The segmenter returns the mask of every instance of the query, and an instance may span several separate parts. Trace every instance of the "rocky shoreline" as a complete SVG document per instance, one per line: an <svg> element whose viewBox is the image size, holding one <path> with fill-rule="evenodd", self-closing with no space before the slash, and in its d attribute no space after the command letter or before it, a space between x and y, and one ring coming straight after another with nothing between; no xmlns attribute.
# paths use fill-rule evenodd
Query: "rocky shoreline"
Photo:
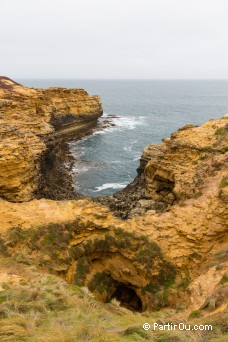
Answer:
<svg viewBox="0 0 228 342"><path fill-rule="evenodd" d="M89 96L84 90L80 89L51 88L47 89L33 89L27 88L5 77L0 77L0 120L2 128L0 132L2 140L12 152L7 151L6 158L2 157L1 163L2 167L2 174L0 178L0 196L11 201L21 201L30 200L36 197L43 197L55 199L76 198L80 196L74 193L70 174L65 166L65 160L71 165L71 158L69 154L69 150L66 142L73 136L78 139L86 135L91 133L92 128L96 126L97 120L103 112L100 100L98 96ZM8 166L8 156L10 152L11 158ZM10 166L12 169L12 175L8 174ZM29 168L32 172L26 174Z"/></svg>
<svg viewBox="0 0 228 342"><path fill-rule="evenodd" d="M227 310L228 285L222 281L228 270L228 206L228 161L227 157L228 135L228 116L211 120L199 127L188 125L174 133L159 145L150 145L144 150L137 176L133 182L115 195L96 199L86 198L73 192L69 169L72 162L67 145L69 133L80 135L88 133L102 113L99 97L91 97L83 90L68 90L64 89L36 90L23 87L6 78L0 78L1 157L0 162L0 215L1 221L0 252L27 265L35 265L42 271L57 275L69 283L88 287L103 303L117 297L123 307L134 311L156 311L170 308L175 311L174 317L187 317L192 310L199 310L203 318L208 316L207 306L204 302L213 297L215 304L211 311L216 317ZM82 119L86 133L81 129Z"/></svg>

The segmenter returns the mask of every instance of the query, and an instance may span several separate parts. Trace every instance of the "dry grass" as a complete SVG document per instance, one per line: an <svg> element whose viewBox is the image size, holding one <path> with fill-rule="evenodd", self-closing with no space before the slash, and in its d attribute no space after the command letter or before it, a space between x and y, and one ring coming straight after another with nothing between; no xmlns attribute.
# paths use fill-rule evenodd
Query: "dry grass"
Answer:
<svg viewBox="0 0 228 342"><path fill-rule="evenodd" d="M226 341L224 338L226 332L224 326L217 325L215 331L211 332L200 331L196 332L190 331L145 331L141 326L147 321L152 327L154 323L158 318L164 321L169 321L173 311L169 310L153 313L134 313L120 306L119 302L113 299L111 303L106 304L96 301L91 293L87 289L68 285L63 281L55 276L40 273L34 268L20 264L18 268L20 272L24 276L19 285L7 283L2 285L4 289L0 294L0 342L12 341L49 342L124 342L156 341L160 342L171 341ZM15 261L10 262L10 258L0 257L0 270L5 263L10 273L10 264L15 273L17 269ZM198 319L194 319L194 324L198 324Z"/></svg>

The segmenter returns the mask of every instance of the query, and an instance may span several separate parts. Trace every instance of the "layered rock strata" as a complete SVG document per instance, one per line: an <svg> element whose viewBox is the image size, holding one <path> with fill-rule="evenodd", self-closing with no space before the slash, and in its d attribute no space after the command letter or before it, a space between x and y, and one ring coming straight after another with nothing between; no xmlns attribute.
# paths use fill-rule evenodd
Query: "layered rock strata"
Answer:
<svg viewBox="0 0 228 342"><path fill-rule="evenodd" d="M34 198L41 178L40 165L42 159L45 172L52 167L50 164L44 166L45 152L49 147L48 141L54 141L51 148L56 147L58 140L64 135L85 133L89 128L95 124L97 120L102 114L102 109L100 100L98 96L90 96L82 89L48 88L50 89L32 89L24 87L5 77L0 77L0 149L1 153L0 158L0 196L11 201L27 201Z"/></svg>
<svg viewBox="0 0 228 342"><path fill-rule="evenodd" d="M57 274L71 283L87 287L101 300L105 302L117 298L123 306L135 311L158 310L164 307L171 307L188 315L193 310L200 310L201 314L205 315L226 310L228 289L227 281L228 265L228 155L228 117L210 121L199 127L187 126L173 134L160 145L151 145L144 151L139 175L132 185L129 199L125 191L125 206L130 214L126 220L119 219L106 207L89 199L68 201L34 200L27 203L11 203L0 199L1 235L1 251L19 261L29 264L35 264L41 268ZM132 208L130 204L134 184L145 198L136 200ZM158 205L163 205L162 209L158 209Z"/></svg>
<svg viewBox="0 0 228 342"><path fill-rule="evenodd" d="M144 150L136 179L125 190L114 196L95 202L91 199L56 201L44 199L34 199L42 172L53 177L52 168L56 159L54 146L63 134L72 134L93 124L102 112L99 97L91 97L83 90L56 89L28 89L6 78L0 78L0 149L0 216L1 220L0 239L0 252L25 264L33 265L62 277L70 283L88 287L100 300L107 302L114 298L118 299L121 305L134 311L157 310L166 307L174 308L177 317L179 310L182 318L197 309L201 315L212 315L227 310L228 278L228 155L228 117L210 121L199 127L188 125L162 141L162 145L151 145ZM62 185L58 179L62 191L66 185L65 180Z"/></svg>
<svg viewBox="0 0 228 342"><path fill-rule="evenodd" d="M186 200L201 197L209 186L208 181L212 179L217 174L221 174L223 169L224 178L227 174L228 124L227 114L221 119L211 120L199 127L190 125L187 125L176 132L172 134L170 138L164 138L162 144L159 145L153 144L146 147L142 155L138 170L138 174L134 181L123 190L113 196L98 199L98 202L109 206L114 213L118 216L125 219L136 215L141 215L150 210L154 210L161 213L172 209L176 204L185 205ZM227 199L227 189L221 187L219 195L225 202Z"/></svg>

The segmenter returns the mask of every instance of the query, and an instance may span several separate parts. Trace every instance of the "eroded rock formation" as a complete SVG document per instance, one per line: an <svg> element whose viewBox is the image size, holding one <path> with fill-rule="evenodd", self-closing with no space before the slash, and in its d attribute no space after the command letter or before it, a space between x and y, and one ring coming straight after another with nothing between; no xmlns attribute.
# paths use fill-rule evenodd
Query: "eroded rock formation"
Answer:
<svg viewBox="0 0 228 342"><path fill-rule="evenodd" d="M94 124L102 112L101 102L98 96L90 96L82 89L48 88L50 89L32 89L24 87L5 77L0 77L0 148L1 152L0 161L0 196L11 201L27 201L32 199L38 187L38 183L41 175L40 170L40 160L47 148L47 140L54 135L61 136L65 134L75 133L81 130L85 131Z"/></svg>
<svg viewBox="0 0 228 342"><path fill-rule="evenodd" d="M96 202L91 199L58 201L43 199L22 203L12 203L5 200L11 193L27 200L33 191L23 186L29 178L28 173L37 166L36 160L45 148L42 135L54 130L50 124L51 116L43 109L43 114L25 109L25 119L21 120L19 114L14 118L12 114L13 101L5 98L2 111L2 115L9 120L9 125L16 125L11 135L5 120L2 126L6 131L1 142L5 165L14 172L15 184L13 188L11 181L14 177L6 172L1 174L2 179L0 206L1 230L0 251L23 263L35 265L58 275L71 283L87 287L101 300L106 302L113 298L118 299L123 306L135 311L158 310L164 307L170 307L181 311L181 316L188 314L193 310L201 310L202 315L226 310L227 304L228 240L227 236L228 220L228 155L228 117L210 121L200 127L186 126L164 140L161 145L151 145L144 150L137 178L125 190L114 196ZM58 107L53 97L57 90L49 90L48 99L52 96L51 106L56 105L61 117L63 102ZM31 154L30 162L22 166L23 154L29 156L24 146L25 142ZM75 106L66 101L67 110ZM43 106L49 106L49 100L44 99ZM34 118L38 118L36 124L32 125ZM26 130L29 138L24 138ZM23 149L17 150L21 143ZM12 155L13 146L17 147ZM21 105L26 106L24 99ZM6 181L8 176L10 187ZM17 174L16 167L20 170Z"/></svg>
<svg viewBox="0 0 228 342"><path fill-rule="evenodd" d="M185 205L185 200L200 197L212 186L208 184L217 174L227 176L227 147L228 143L227 132L228 130L227 115L223 119L211 120L199 127L190 125L187 125L176 132L172 134L170 138L164 138L162 145L152 144L144 149L141 159L141 163L138 169L138 175L133 182L124 189L113 196L99 199L98 201L110 207L113 212L118 216L125 219L136 215L141 215L150 210L154 210L157 212L164 212L175 207L176 204ZM227 199L227 188L221 186L219 195L225 202Z"/></svg>

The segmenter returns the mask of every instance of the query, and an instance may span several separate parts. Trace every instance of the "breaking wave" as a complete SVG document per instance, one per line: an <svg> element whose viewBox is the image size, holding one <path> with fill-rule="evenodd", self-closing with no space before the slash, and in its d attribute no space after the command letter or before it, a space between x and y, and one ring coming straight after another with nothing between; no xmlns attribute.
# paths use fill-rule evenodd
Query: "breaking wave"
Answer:
<svg viewBox="0 0 228 342"><path fill-rule="evenodd" d="M121 189L125 187L125 185L126 187L128 183L126 182L122 182L124 183L106 183L100 186L96 187L96 191L95 189L94 192L97 192L108 189Z"/></svg>

